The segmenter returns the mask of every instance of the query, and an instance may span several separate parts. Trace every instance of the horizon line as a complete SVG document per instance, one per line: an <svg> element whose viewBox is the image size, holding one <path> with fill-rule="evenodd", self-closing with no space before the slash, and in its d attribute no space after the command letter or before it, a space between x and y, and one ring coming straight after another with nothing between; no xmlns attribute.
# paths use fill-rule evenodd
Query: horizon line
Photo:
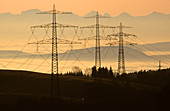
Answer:
<svg viewBox="0 0 170 111"><path fill-rule="evenodd" d="M107 12L106 12L102 14L99 12L99 14L103 15L107 14L111 16L112 17L116 17L121 15L122 14L126 14L130 16L135 17L148 16L152 14L157 13L165 15L170 15L170 12L169 14L162 12L156 11L152 11L151 13L144 15L133 15L128 12L125 11L118 14L119 15L114 15L114 16L111 14ZM6 14L17 15L21 15L25 12L32 10L36 10L43 11L39 9L27 9L29 10L24 10L19 13L5 12L0 12L0 14ZM86 13L82 15L77 14L71 11L69 12L71 12L75 15L81 16L85 16L90 13L94 12L98 12L94 10L90 10L92 11Z"/></svg>

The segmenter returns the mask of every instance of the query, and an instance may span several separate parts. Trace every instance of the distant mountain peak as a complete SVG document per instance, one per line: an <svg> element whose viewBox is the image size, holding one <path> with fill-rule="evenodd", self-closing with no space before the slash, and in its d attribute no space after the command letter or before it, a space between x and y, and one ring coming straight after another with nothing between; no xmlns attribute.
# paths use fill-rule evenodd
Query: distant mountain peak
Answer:
<svg viewBox="0 0 170 111"><path fill-rule="evenodd" d="M162 14L164 13L153 11L155 12L153 12L150 14L148 15L151 16L161 16L166 14Z"/></svg>
<svg viewBox="0 0 170 111"><path fill-rule="evenodd" d="M132 17L129 13L125 12L124 12L119 15L117 16L120 17Z"/></svg>
<svg viewBox="0 0 170 111"><path fill-rule="evenodd" d="M30 14L34 14L40 12L40 10L38 9L31 9L29 10L24 11L20 14L23 15Z"/></svg>
<svg viewBox="0 0 170 111"><path fill-rule="evenodd" d="M93 10L89 13L85 14L85 17L92 16L93 16L97 14L97 11L93 11ZM112 17L110 14L106 13L105 12L104 16L111 17ZM101 15L100 12L99 13L98 11L99 15Z"/></svg>
<svg viewBox="0 0 170 111"><path fill-rule="evenodd" d="M112 17L110 14L106 13L105 12L104 16L111 17Z"/></svg>
<svg viewBox="0 0 170 111"><path fill-rule="evenodd" d="M85 17L89 16L93 16L96 15L97 11L93 11L93 10L89 13L85 14ZM99 13L99 15L100 15L100 14Z"/></svg>

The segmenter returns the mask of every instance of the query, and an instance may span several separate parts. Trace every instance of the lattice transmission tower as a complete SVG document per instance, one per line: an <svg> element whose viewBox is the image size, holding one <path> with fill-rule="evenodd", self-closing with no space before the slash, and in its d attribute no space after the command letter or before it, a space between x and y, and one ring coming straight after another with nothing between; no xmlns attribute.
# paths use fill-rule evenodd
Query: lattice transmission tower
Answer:
<svg viewBox="0 0 170 111"><path fill-rule="evenodd" d="M103 29L108 28L115 29L115 27L111 26L100 25L99 17L100 18L109 18L111 17L103 16L99 15L98 11L97 14L93 16L87 17L84 18L95 18L96 20L96 24L91 26L89 26L81 27L81 29L87 28L91 28L89 29L94 28L96 29L96 33L95 37L90 37L82 39L78 39L81 40L95 40L95 64L96 68L102 67L101 66L101 57L100 44L100 40L107 40L110 38L108 37L102 37L100 34L100 28L105 28Z"/></svg>
<svg viewBox="0 0 170 111"><path fill-rule="evenodd" d="M160 71L162 67L161 62L161 60L159 60L159 64L158 69L159 67L158 71Z"/></svg>
<svg viewBox="0 0 170 111"><path fill-rule="evenodd" d="M32 29L32 33L35 33L33 32L35 28L52 28L52 34L50 39L42 40L34 42L28 43L31 44L51 44L52 48L52 55L51 60L52 58L51 67L51 89L50 94L53 99L54 93L53 95L54 91L54 76L56 73L57 77L57 83L56 87L57 92L55 93L57 93L57 97L60 97L59 79L59 71L58 54L58 44L81 44L80 42L76 42L63 39L59 39L57 35L57 27L62 28L68 28L70 27L78 29L78 26L66 25L61 24L57 23L56 19L56 15L59 14L73 14L69 12L64 12L58 11L55 9L55 5L53 5L53 10L49 11L41 12L36 14L52 14L52 23L43 25L32 26L31 29Z"/></svg>
<svg viewBox="0 0 170 111"><path fill-rule="evenodd" d="M106 44L108 45L114 45L118 44L119 48L118 55L118 74L121 74L126 73L125 66L125 62L124 49L124 45L136 45L136 43L132 43L125 41L124 42L124 37L130 37L131 36L136 38L136 35L132 34L128 34L123 32L123 29L126 28L130 28L132 27L123 26L121 22L119 27L118 25L116 28L119 28L119 33L115 34L111 34L107 36L109 37L114 36L112 37L118 38L118 42L114 42Z"/></svg>

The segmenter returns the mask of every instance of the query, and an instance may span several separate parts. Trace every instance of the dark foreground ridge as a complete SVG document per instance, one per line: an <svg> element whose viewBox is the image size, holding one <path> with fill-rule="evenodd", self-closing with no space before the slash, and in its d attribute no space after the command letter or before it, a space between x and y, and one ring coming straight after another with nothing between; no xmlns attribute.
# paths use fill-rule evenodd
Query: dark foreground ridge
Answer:
<svg viewBox="0 0 170 111"><path fill-rule="evenodd" d="M46 74L24 71L4 70L0 70L0 110L3 111L11 110L34 111L40 111L44 110L49 111L53 110L56 111L68 110L91 111L96 111L100 110L105 111L113 111L111 110L120 111L169 111L170 109L169 105L170 95L170 69L167 69L159 71L142 71L134 73L128 74L124 74L115 78L107 78L103 79L99 78L95 79L92 77L77 76L65 75L60 75L60 88L61 98L50 99L50 82L51 76Z"/></svg>

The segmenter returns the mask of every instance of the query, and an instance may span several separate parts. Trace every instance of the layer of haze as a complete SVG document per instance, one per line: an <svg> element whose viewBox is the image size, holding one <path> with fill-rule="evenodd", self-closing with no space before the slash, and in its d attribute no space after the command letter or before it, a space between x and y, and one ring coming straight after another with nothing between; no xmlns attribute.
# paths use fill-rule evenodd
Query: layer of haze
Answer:
<svg viewBox="0 0 170 111"><path fill-rule="evenodd" d="M35 0L3 0L5 1L1 1L0 8L1 6L0 13L3 13L10 12L14 14L18 14L25 10L32 9L48 10L51 9L52 5L55 4L56 4L58 10L66 11L70 11L75 13L79 15L83 15L93 10L101 12L102 14L107 12L113 16L119 15L120 13L125 12L129 13L134 16L140 16L149 14L154 11L161 12L167 14L169 14L170 10L170 0Z"/></svg>

